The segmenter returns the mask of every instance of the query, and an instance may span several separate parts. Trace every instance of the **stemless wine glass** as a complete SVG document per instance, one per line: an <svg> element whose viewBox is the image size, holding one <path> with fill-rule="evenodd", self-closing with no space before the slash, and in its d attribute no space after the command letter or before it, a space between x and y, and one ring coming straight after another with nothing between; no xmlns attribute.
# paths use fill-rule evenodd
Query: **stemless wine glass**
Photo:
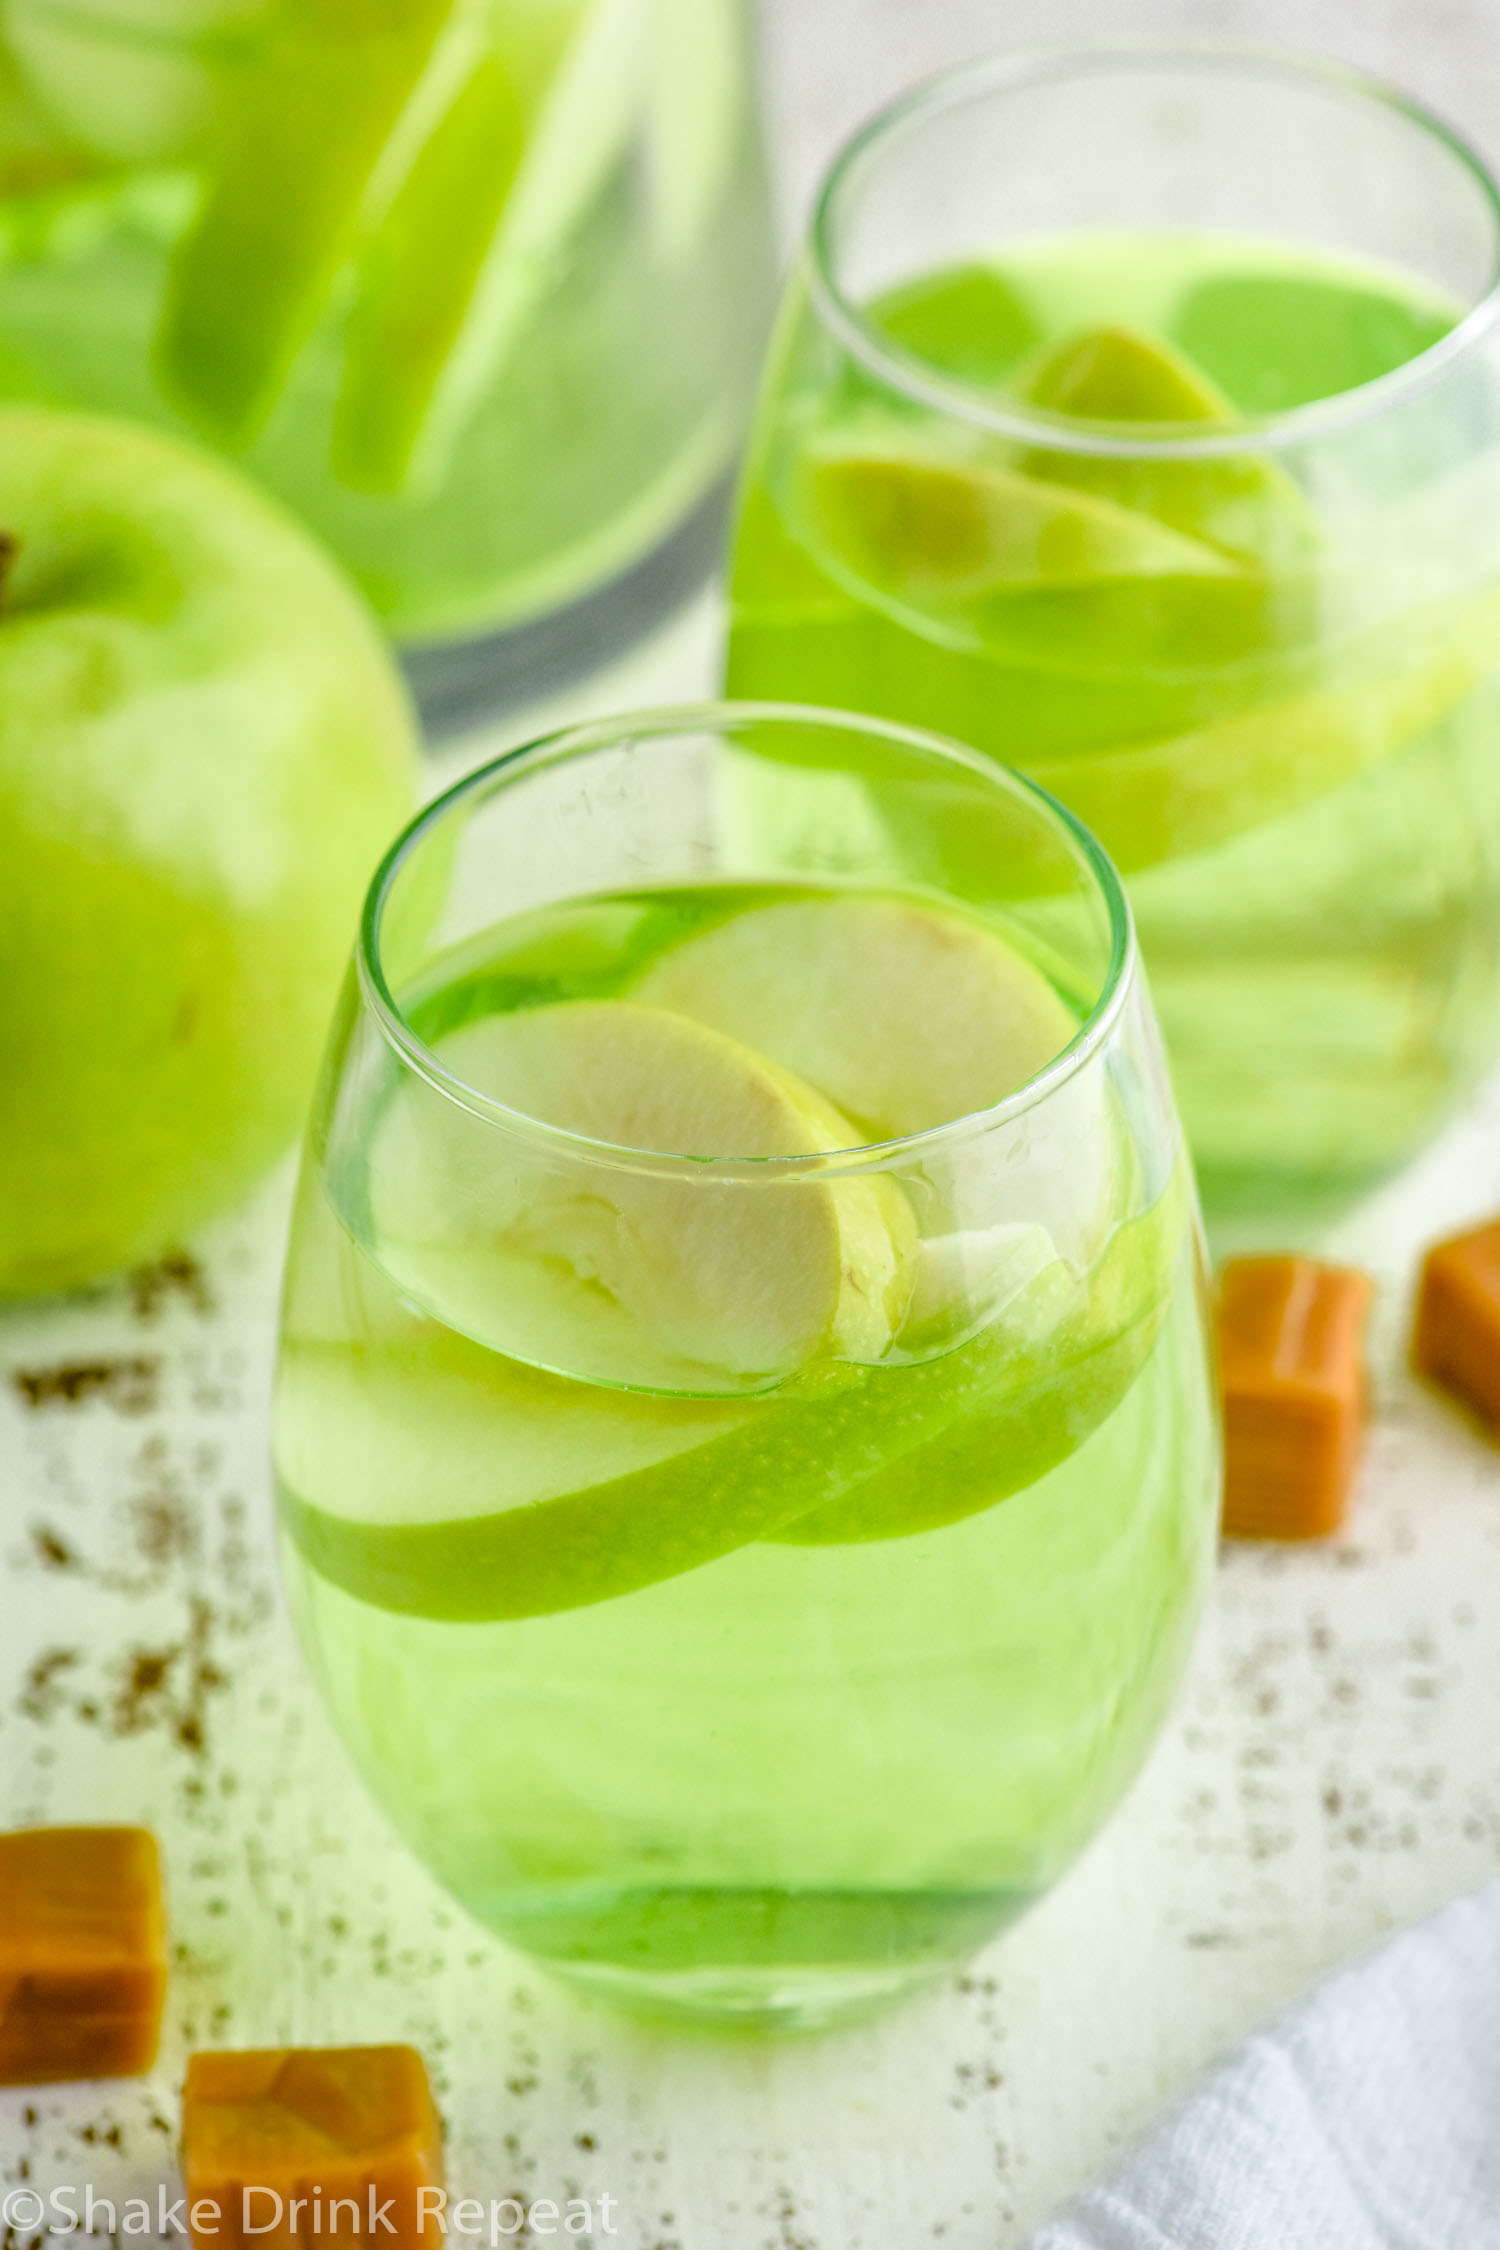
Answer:
<svg viewBox="0 0 1500 2250"><path fill-rule="evenodd" d="M1210 1219L1329 1208L1398 1165L1429 1135L1500 1049L1500 407L1496 189L1473 153L1398 96L1333 66L1229 48L1136 46L988 62L918 91L868 127L833 166L772 362L734 560L730 693L792 696L935 726L1038 777L1086 821L1125 874Z"/></svg>
<svg viewBox="0 0 1500 2250"><path fill-rule="evenodd" d="M327 8L311 0L6 0L0 22L0 394L139 417L219 444L290 503L338 551L409 658L425 711L446 722L600 652L706 569L719 539L722 489L740 442L774 286L771 229L745 0L403 0L400 6Z"/></svg>
<svg viewBox="0 0 1500 2250"><path fill-rule="evenodd" d="M975 755L892 725L794 709L726 706L647 714L557 735L472 774L407 829L375 877L306 1152L287 1275L274 1437L286 1574L302 1638L345 1742L404 1837L475 1916L564 1975L633 2008L708 2020L812 2025L894 1994L965 1956L1045 1889L1112 1808L1148 1748L1183 1664L1215 1536L1219 1461L1193 1193L1120 886L1098 847L1043 793Z"/></svg>

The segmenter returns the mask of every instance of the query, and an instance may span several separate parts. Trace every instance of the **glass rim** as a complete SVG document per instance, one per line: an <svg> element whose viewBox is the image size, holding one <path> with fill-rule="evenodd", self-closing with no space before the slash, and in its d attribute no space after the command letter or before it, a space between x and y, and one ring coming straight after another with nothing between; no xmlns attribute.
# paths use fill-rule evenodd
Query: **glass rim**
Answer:
<svg viewBox="0 0 1500 2250"><path fill-rule="evenodd" d="M509 1137L529 1142L540 1151L607 1169L706 1181L781 1181L882 1171L968 1142L1044 1105L1085 1068L1110 1038L1137 979L1138 952L1133 920L1120 876L1093 834L1053 794L1014 769L936 733L857 713L789 703L709 700L647 708L555 730L505 751L465 774L418 811L387 850L369 883L360 918L354 958L362 1000L396 1059L442 1097ZM1060 832L1105 904L1111 948L1098 995L1070 1041L1001 1102L914 1133L829 1150L774 1157L700 1157L612 1143L559 1127L489 1097L449 1070L407 1019L388 982L381 954L382 921L396 881L422 842L471 798L489 796L550 765L653 740L776 724L877 737L968 773L1029 804Z"/></svg>
<svg viewBox="0 0 1500 2250"><path fill-rule="evenodd" d="M810 221L805 262L810 296L821 318L856 359L890 387L930 408L1020 442L1099 459L1205 459L1308 442L1367 422L1433 387L1494 327L1500 315L1500 186L1482 155L1466 137L1397 85L1337 60L1273 44L1214 37L1143 37L1072 42L980 57L926 79L882 107L846 140L824 173ZM1209 431L1187 423L1149 425L1155 434L997 399L995 392L943 373L887 336L839 286L834 265L837 206L876 157L905 132L979 95L1151 63L1317 83L1393 114L1442 148L1478 189L1495 227L1495 246L1485 288L1446 334L1399 367L1351 389Z"/></svg>

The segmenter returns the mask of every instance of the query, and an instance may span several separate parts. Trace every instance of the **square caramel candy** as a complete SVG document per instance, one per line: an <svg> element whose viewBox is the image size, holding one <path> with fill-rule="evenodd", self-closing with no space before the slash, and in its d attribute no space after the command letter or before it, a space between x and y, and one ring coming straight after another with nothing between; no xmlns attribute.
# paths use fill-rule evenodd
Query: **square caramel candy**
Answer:
<svg viewBox="0 0 1500 2250"><path fill-rule="evenodd" d="M182 2163L190 2228L199 2250L234 2250L247 2242L287 2250L332 2238L352 2241L373 2234L391 2250L440 2244L439 2200L428 2193L443 2186L441 2131L421 2056L407 2045L204 2053L190 2057L183 2097Z"/></svg>
<svg viewBox="0 0 1500 2250"><path fill-rule="evenodd" d="M1223 1529L1228 1537L1291 1540L1326 1536L1344 1521L1367 1412L1367 1387L1363 1364L1363 1333L1374 1289L1367 1276L1296 1255L1229 1260L1219 1278L1218 1331L1226 1452Z"/></svg>
<svg viewBox="0 0 1500 2250"><path fill-rule="evenodd" d="M1500 1433L1500 1220L1441 1242L1428 1251L1421 1274L1412 1347L1413 1362L1418 1371L1453 1394Z"/></svg>
<svg viewBox="0 0 1500 2250"><path fill-rule="evenodd" d="M19 2085L138 2075L150 2069L157 2049L167 1974L165 1912L159 1855L154 1837L141 1827L39 1827L0 1834L0 2084Z"/></svg>

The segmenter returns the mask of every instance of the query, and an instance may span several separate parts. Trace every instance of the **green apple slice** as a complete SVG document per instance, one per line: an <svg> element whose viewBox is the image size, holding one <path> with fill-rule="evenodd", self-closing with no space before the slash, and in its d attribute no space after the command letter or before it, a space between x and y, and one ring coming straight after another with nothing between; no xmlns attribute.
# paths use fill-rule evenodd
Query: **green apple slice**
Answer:
<svg viewBox="0 0 1500 2250"><path fill-rule="evenodd" d="M977 1307L976 1328L1011 1307L1046 1275L1051 1283L1059 1278L1060 1260L1050 1232L1038 1222L1010 1221L984 1227L962 1228L921 1239L917 1268L906 1328L919 1334L939 1322L948 1323L952 1306L961 1303Z"/></svg>
<svg viewBox="0 0 1500 2250"><path fill-rule="evenodd" d="M1283 578L1245 567L1223 549L1089 492L1037 478L993 460L944 456L882 432L877 442L829 439L803 453L794 472L788 512L834 582L930 641L992 659L999 654L1061 670L1193 673L1279 655L1308 632L1309 589L1290 572Z"/></svg>
<svg viewBox="0 0 1500 2250"><path fill-rule="evenodd" d="M158 344L161 380L189 414L223 443L247 443L280 392L288 367L326 306L334 281L355 245L363 199L380 158L456 0L371 0L351 15L349 0L302 0L244 62L242 73L224 92L215 143L217 161L199 215L180 247L171 276Z"/></svg>
<svg viewBox="0 0 1500 2250"><path fill-rule="evenodd" d="M672 1400L614 1394L515 1364L434 1326L426 1342L365 1349L290 1343L277 1380L277 1470L284 1527L311 1567L355 1598L401 1614L474 1622L545 1614L627 1594L779 1533L806 1544L903 1536L999 1501L1052 1466L1123 1398L1159 1331L1188 1222L1191 1196L1180 1173L1151 1209L1118 1231L1090 1286L1073 1292L1062 1316L1044 1276L1030 1304L942 1359L916 1365L848 1370L846 1379L751 1401ZM966 1474L961 1488L943 1481L948 1447Z"/></svg>
<svg viewBox="0 0 1500 2250"><path fill-rule="evenodd" d="M388 1105L369 1154L368 1207L380 1263L421 1303L462 1332L521 1359L599 1380L709 1393L765 1387L820 1357L878 1360L899 1327L910 1291L910 1218L900 1191L886 1179L696 1180L630 1166L534 1159L509 1135L408 1078ZM567 1002L484 1018L450 1034L436 1052L461 1082L527 1116L616 1147L693 1157L790 1158L857 1144L859 1135L808 1087L728 1038L657 1008L613 1000Z"/></svg>
<svg viewBox="0 0 1500 2250"><path fill-rule="evenodd" d="M277 1465L292 1488L317 1492L321 1512L373 1529L402 1526L412 1518L411 1494L426 1491L437 1519L456 1523L514 1510L534 1510L639 1474L747 1426L759 1402L675 1399L576 1383L492 1354L414 1314L404 1343L385 1339L371 1355L309 1342L294 1342L278 1390Z"/></svg>
<svg viewBox="0 0 1500 2250"><path fill-rule="evenodd" d="M635 988L639 997L726 1033L817 1085L877 1142L922 1132L988 1110L1027 1083L1071 1043L1080 1021L1040 970L995 931L922 900L836 894L751 908L659 955ZM1096 1070L1079 1074L1050 1097L1048 1144L1035 1146L1025 1120L972 1135L925 1159L924 1228L901 1348L923 1353L944 1349L994 1316L1030 1266L1063 1260L1072 1269L1090 1265L1113 1218L1122 1180L1123 1144L1108 1090Z"/></svg>
<svg viewBox="0 0 1500 2250"><path fill-rule="evenodd" d="M912 900L851 895L757 906L689 938L657 957L636 987L636 997L713 1027L818 1085L838 1108L880 1139L918 1133L993 1106L1042 1070L1075 1036L1079 1022L1041 971L994 933L956 914Z"/></svg>
<svg viewBox="0 0 1500 2250"><path fill-rule="evenodd" d="M1063 588L1120 578L1229 577L1233 568L1221 552L1103 499L1040 480L996 461L945 457L891 440L877 443L831 442L809 450L799 463L797 511L815 532L817 543L866 584L894 596L961 603L1025 588Z"/></svg>
<svg viewBox="0 0 1500 2250"><path fill-rule="evenodd" d="M1315 542L1315 520L1298 486L1266 454L1251 450L1219 458L1097 457L1060 448L1035 447L1017 465L1025 472L1096 495L1222 548L1242 560L1285 562L1304 555ZM1198 424L1232 425L1236 415L1228 400L1189 359L1163 342L1117 325L1084 331L1047 350L1017 384L1020 395L1059 415L1110 423L1168 428Z"/></svg>
<svg viewBox="0 0 1500 2250"><path fill-rule="evenodd" d="M1004 1381L935 1424L931 1441L895 1458L838 1498L765 1536L803 1546L881 1540L937 1529L993 1505L1041 1478L1079 1447L1120 1403L1147 1360L1166 1319L1189 1220L1190 1192L1181 1167L1153 1206L1116 1229L1086 1283L1070 1287L1056 1266L1039 1268L1031 1282L970 1348L1005 1354Z"/></svg>
<svg viewBox="0 0 1500 2250"><path fill-rule="evenodd" d="M334 427L333 458L336 474L358 489L398 490L406 479L422 422L477 281L498 218L523 160L531 121L529 106L505 57L483 55L420 151L362 258L347 335L347 359Z"/></svg>
<svg viewBox="0 0 1500 2250"><path fill-rule="evenodd" d="M364 490L395 490L408 480L435 393L457 343L500 227L512 200L548 96L571 48L591 51L579 28L592 14L580 0L541 7L529 3L501 17L462 18L441 52L441 84L428 99L429 110L401 180L364 241L357 266L333 436L334 467L346 482Z"/></svg>
<svg viewBox="0 0 1500 2250"><path fill-rule="evenodd" d="M358 1599L404 1614L454 1620L489 1620L545 1614L612 1598L707 1563L835 1497L882 1458L869 1428L873 1375L856 1371L848 1388L822 1397L747 1401L664 1399L567 1382L435 1329L425 1350L289 1347L278 1374L276 1456L283 1523L310 1566ZM885 1433L890 1445L915 1445L925 1429L930 1383Z"/></svg>
<svg viewBox="0 0 1500 2250"><path fill-rule="evenodd" d="M1078 332L1047 348L1023 374L1017 388L1030 401L1063 415L1094 420L1165 425L1233 421L1233 411L1226 398L1184 355L1157 339L1121 325L1103 325Z"/></svg>
<svg viewBox="0 0 1500 2250"><path fill-rule="evenodd" d="M1201 729L1079 757L1032 759L1027 768L1034 778L1066 800L1126 874L1207 849L1293 809L1357 776L1440 722L1493 671L1500 658L1500 595L1493 594L1397 617L1362 650L1369 668L1359 674L1346 650L1341 659L1342 681L1297 695L1281 696Z"/></svg>
<svg viewBox="0 0 1500 2250"><path fill-rule="evenodd" d="M525 19L507 27L504 42L481 56L430 134L361 254L332 446L339 473L354 486L381 491L438 477L476 402L492 393L538 302L556 282L561 247L627 153L640 102L643 0L575 0L575 5L549 11L524 39Z"/></svg>
<svg viewBox="0 0 1500 2250"><path fill-rule="evenodd" d="M611 1597L695 1566L744 1542L798 1503L773 1446L759 1486L737 1473L746 1444L733 1436L765 1409L726 1401L665 1400L564 1381L432 1327L426 1344L359 1352L322 1345L289 1346L277 1378L276 1456L284 1522L308 1563L358 1598L405 1614L454 1619L490 1619L547 1613Z"/></svg>

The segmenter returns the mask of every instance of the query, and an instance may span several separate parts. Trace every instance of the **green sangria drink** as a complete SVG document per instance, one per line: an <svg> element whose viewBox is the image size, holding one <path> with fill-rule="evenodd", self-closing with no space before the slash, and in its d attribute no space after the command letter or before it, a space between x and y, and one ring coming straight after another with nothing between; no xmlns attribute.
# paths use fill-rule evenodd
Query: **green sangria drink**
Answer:
<svg viewBox="0 0 1500 2250"><path fill-rule="evenodd" d="M508 685L519 662L557 659L540 622L606 587L633 613L648 597L633 574L652 562L667 576L711 536L712 505L737 449L772 283L769 229L744 0L135 0L0 0L0 395L112 411L197 435L231 452L293 506L341 555L441 706L496 686L496 667L440 661L458 643L532 626L504 655ZM574 661L610 624L593 609L568 634Z"/></svg>
<svg viewBox="0 0 1500 2250"><path fill-rule="evenodd" d="M1210 1215L1316 1208L1382 1176L1419 1146L1500 1050L1500 390L1492 290L1500 241L1493 188L1468 155L1407 109L1336 73L1231 52L1134 50L981 67L919 94L867 131L835 168L779 338L745 495L734 568L731 692L790 696L931 725L1028 771L1078 812L1124 871Z"/></svg>
<svg viewBox="0 0 1500 2250"><path fill-rule="evenodd" d="M559 1972L638 2010L751 2024L812 2025L895 1994L964 1958L1047 1888L1117 1802L1157 1731L1185 1659L1216 1535L1219 1461L1193 1194L1117 880L1083 832L1014 776L924 736L853 719L734 706L644 717L555 738L466 780L408 830L377 877L308 1142L287 1275L274 1433L285 1570L300 1633L344 1741L402 1835L476 1917Z"/></svg>

